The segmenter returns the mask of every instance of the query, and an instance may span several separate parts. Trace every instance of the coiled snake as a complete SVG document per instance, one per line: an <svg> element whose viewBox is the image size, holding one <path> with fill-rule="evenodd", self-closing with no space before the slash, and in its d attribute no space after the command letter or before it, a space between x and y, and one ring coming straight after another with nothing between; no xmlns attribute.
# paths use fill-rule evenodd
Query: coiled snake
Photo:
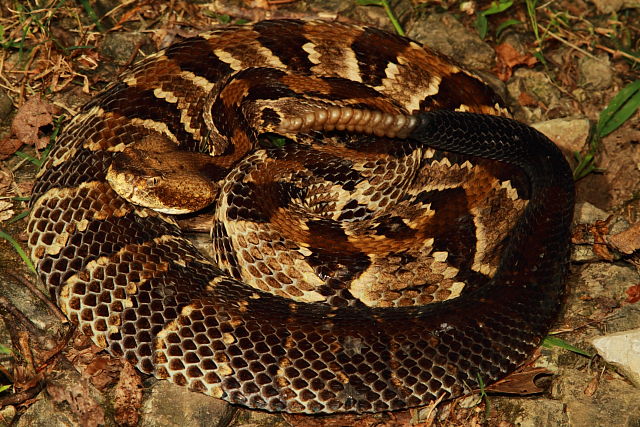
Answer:
<svg viewBox="0 0 640 427"><path fill-rule="evenodd" d="M40 276L69 318L110 353L128 359L142 371L250 408L304 413L393 410L421 405L439 397L454 397L501 378L521 364L540 343L558 313L563 295L573 203L573 185L569 167L554 144L531 128L505 117L501 102L486 85L444 57L407 39L375 29L334 23L281 20L220 29L203 36L187 39L147 58L85 106L65 130L40 173L34 188L28 240ZM198 171L216 196L213 227L213 262L196 250L169 216L125 200L137 200L126 185L136 179L152 190L163 182L165 172L128 175L128 167L143 160L159 163L168 155L178 166L195 165L177 180L187 184ZM160 190L168 203L189 204L190 193ZM257 143L263 134L278 134L286 143L267 146Z"/></svg>

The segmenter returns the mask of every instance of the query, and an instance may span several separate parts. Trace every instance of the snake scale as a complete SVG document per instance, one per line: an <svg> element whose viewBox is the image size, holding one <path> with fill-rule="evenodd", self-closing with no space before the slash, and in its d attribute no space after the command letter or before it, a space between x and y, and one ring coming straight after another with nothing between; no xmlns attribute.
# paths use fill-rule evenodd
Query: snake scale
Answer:
<svg viewBox="0 0 640 427"><path fill-rule="evenodd" d="M534 129L508 118L501 100L484 83L442 55L405 38L372 28L337 23L276 20L223 28L182 41L141 61L87 104L67 126L37 178L28 228L31 253L40 277L69 319L110 353L129 360L143 372L251 408L299 413L370 412L402 409L464 394L504 377L529 357L556 318L564 292L574 192L570 169L557 147ZM155 158L163 149L181 165L192 164L213 186L212 259L196 249L169 215L127 201L128 195L107 179L112 164ZM142 186L156 187L161 176L142 174ZM264 135L281 138L280 143L267 145ZM168 197L187 204L186 192Z"/></svg>

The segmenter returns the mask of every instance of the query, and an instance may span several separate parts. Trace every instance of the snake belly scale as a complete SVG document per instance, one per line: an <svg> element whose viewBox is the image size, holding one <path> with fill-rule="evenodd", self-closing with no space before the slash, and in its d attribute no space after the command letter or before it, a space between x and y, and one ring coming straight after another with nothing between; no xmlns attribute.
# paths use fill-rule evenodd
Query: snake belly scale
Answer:
<svg viewBox="0 0 640 427"><path fill-rule="evenodd" d="M539 133L508 118L499 98L480 80L439 54L408 40L376 29L336 23L280 20L218 29L206 35L187 39L143 60L86 105L67 126L36 180L28 229L31 256L44 283L67 316L109 353L129 360L143 372L250 408L301 413L368 412L402 409L460 395L504 377L522 363L540 343L560 309L567 263L574 190L570 171L559 149ZM213 227L213 260L197 251L170 216L130 202L106 180L111 165L130 149L151 146L151 140L189 154L200 152L212 161L200 169L217 187ZM260 147L258 134L278 134L288 142L278 147Z"/></svg>

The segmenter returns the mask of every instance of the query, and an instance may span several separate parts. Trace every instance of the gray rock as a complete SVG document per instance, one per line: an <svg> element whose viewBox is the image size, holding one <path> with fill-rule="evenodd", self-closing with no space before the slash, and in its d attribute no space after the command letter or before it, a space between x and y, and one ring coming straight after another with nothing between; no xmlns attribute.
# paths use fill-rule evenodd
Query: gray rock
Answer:
<svg viewBox="0 0 640 427"><path fill-rule="evenodd" d="M41 427L64 426L70 426L79 425L73 417L68 411L60 411L50 399L38 399L31 405L27 409L21 416L16 424L16 427Z"/></svg>
<svg viewBox="0 0 640 427"><path fill-rule="evenodd" d="M563 99L561 93L555 86L546 73L539 71L524 68L520 68L515 71L513 76L507 84L507 90L511 98L516 99L520 99L521 94L525 93L544 105L545 110L555 110L557 116L565 116L569 115L573 112L570 104L567 100ZM544 119L542 108L538 107L530 108L531 107L524 108L526 121L531 122L540 121Z"/></svg>
<svg viewBox="0 0 640 427"><path fill-rule="evenodd" d="M8 405L0 409L0 427L8 427L12 425L16 414L16 410L15 406Z"/></svg>
<svg viewBox="0 0 640 427"><path fill-rule="evenodd" d="M552 397L564 401L565 415L569 426L600 426L604 427L617 426L637 426L640 421L640 407L638 403L640 399L640 391L622 379L613 377L609 378L601 378L594 390L589 393L585 393L590 387L593 380L598 378L600 371L589 371L574 369L565 369L557 378L552 389Z"/></svg>
<svg viewBox="0 0 640 427"><path fill-rule="evenodd" d="M580 313L581 316L588 317L595 313L599 312L603 307L599 307L591 302L590 299L595 298L599 298L603 300L610 300L607 306L618 306L626 297L625 291L628 287L640 281L636 270L629 266L625 265L619 265L603 262L585 265L581 270L579 279L574 286L573 297L577 299L571 302L572 308L575 312ZM610 328L610 324L606 324Z"/></svg>
<svg viewBox="0 0 640 427"><path fill-rule="evenodd" d="M593 90L603 90L609 88L613 80L613 70L609 58L605 55L600 55L597 59L586 56L581 59L578 64L579 84L582 88Z"/></svg>
<svg viewBox="0 0 640 427"><path fill-rule="evenodd" d="M636 387L640 387L640 328L598 337L592 339L592 344L600 355L609 363L617 367Z"/></svg>
<svg viewBox="0 0 640 427"><path fill-rule="evenodd" d="M471 69L486 70L491 68L495 62L495 52L488 44L481 40L476 33L471 32L450 14L433 14L428 16L423 20L418 20L408 31L408 36L453 58Z"/></svg>
<svg viewBox="0 0 640 427"><path fill-rule="evenodd" d="M583 149L588 140L590 129L590 123L588 119L584 118L561 118L535 123L530 125L545 135L554 142L567 153L571 153Z"/></svg>
<svg viewBox="0 0 640 427"><path fill-rule="evenodd" d="M122 65L127 64L131 59L137 49L144 47L145 52L150 53L152 48L150 40L146 34L138 33L125 33L113 32L106 35L99 49L100 54L110 59L110 61Z"/></svg>
<svg viewBox="0 0 640 427"><path fill-rule="evenodd" d="M605 14L616 12L622 9L627 8L640 8L640 1L636 0L590 0L596 7L599 12Z"/></svg>
<svg viewBox="0 0 640 427"><path fill-rule="evenodd" d="M183 387L178 386L167 381L157 381L151 387L150 393L144 402L140 411L141 415L139 427L154 427L177 426L185 427L198 426L216 426L223 420L230 420L233 416L234 408L224 401L200 393L192 392Z"/></svg>
<svg viewBox="0 0 640 427"><path fill-rule="evenodd" d="M605 211L587 202L576 203L574 214L574 222L580 224L590 224L595 222L598 220L606 220L610 214Z"/></svg>

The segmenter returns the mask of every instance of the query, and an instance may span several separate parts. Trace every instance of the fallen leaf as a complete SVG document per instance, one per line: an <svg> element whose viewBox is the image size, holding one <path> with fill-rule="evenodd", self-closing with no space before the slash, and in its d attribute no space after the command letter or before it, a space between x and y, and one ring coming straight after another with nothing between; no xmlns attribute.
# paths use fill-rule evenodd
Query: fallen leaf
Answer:
<svg viewBox="0 0 640 427"><path fill-rule="evenodd" d="M626 300L624 301L627 303L632 304L636 303L640 301L640 285L634 285L632 286L631 286L625 291L628 296Z"/></svg>
<svg viewBox="0 0 640 427"><path fill-rule="evenodd" d="M539 102L527 92L523 91L519 94L518 99L518 103L523 106L534 106L534 107L539 105Z"/></svg>
<svg viewBox="0 0 640 427"><path fill-rule="evenodd" d="M72 412L76 417L82 427L96 427L105 423L103 410L94 399L90 396L88 385L83 382L74 384L69 387L63 387L57 384L47 384L47 392L55 403L67 402Z"/></svg>
<svg viewBox="0 0 640 427"><path fill-rule="evenodd" d="M553 373L545 368L527 368L513 373L501 380L485 388L487 391L510 394L522 395L537 394L543 392L545 389L535 384L534 380L542 375L552 375Z"/></svg>
<svg viewBox="0 0 640 427"><path fill-rule="evenodd" d="M640 222L635 224L626 230L613 236L609 236L607 240L615 249L625 254L631 254L636 250L640 249Z"/></svg>
<svg viewBox="0 0 640 427"><path fill-rule="evenodd" d="M82 334L82 336L75 339L72 346L66 353L67 358L82 375L86 379L90 380L91 384L99 390L103 390L112 384L116 383L122 368L120 360L105 354L102 348L97 346Z"/></svg>
<svg viewBox="0 0 640 427"><path fill-rule="evenodd" d="M595 376L589 383L586 387L583 392L585 395L590 397L594 395L597 390L599 383L599 376Z"/></svg>
<svg viewBox="0 0 640 427"><path fill-rule="evenodd" d="M11 128L12 132L22 143L35 146L37 150L43 149L50 142L48 137L39 135L40 128L53 123L53 115L55 111L54 105L37 97L32 97L19 108L12 122Z"/></svg>
<svg viewBox="0 0 640 427"><path fill-rule="evenodd" d="M0 142L0 160L6 159L11 156L21 147L22 143L19 139L13 138L6 138Z"/></svg>
<svg viewBox="0 0 640 427"><path fill-rule="evenodd" d="M606 238L609 232L609 225L613 217L614 216L610 216L605 220L597 220L593 225L589 227L589 231L593 234L594 238L593 252L599 257L608 261L613 261L613 256L607 246Z"/></svg>
<svg viewBox="0 0 640 427"><path fill-rule="evenodd" d="M512 76L514 67L520 65L524 65L531 68L537 61L535 57L529 53L521 54L509 43L505 42L497 46L495 50L497 59L497 76L503 81L507 81Z"/></svg>
<svg viewBox="0 0 640 427"><path fill-rule="evenodd" d="M139 417L139 410L142 404L142 383L140 377L131 363L125 361L121 370L119 380L115 388L114 404L115 414L115 419L119 425L130 426L137 426Z"/></svg>

